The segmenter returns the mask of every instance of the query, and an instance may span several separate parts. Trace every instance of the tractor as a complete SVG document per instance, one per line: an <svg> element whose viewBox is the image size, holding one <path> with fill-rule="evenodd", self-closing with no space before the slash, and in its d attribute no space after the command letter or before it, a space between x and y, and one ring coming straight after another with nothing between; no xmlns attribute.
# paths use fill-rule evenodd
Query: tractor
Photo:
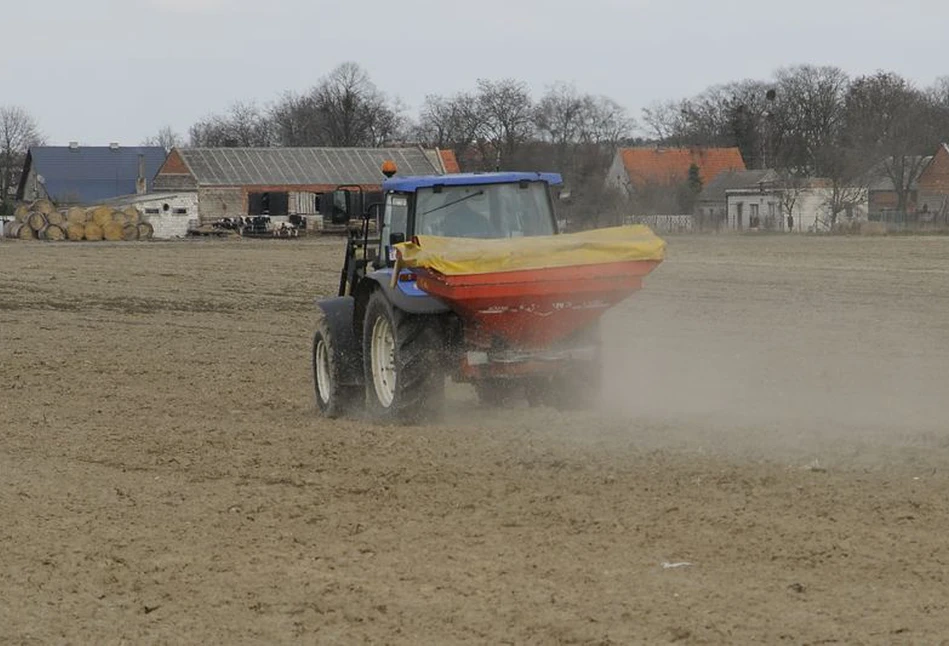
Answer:
<svg viewBox="0 0 949 646"><path fill-rule="evenodd" d="M481 402L496 407L521 396L532 406L551 405L561 409L590 407L595 401L602 377L600 323L603 312L642 286L642 278L661 262L663 243L654 237L647 240L648 254L643 255L642 230L617 251L616 232L560 233L551 188L563 184L560 174L540 172L461 173L423 176L397 176L393 163L384 164L383 201L368 205L360 226L349 228L337 296L316 301L320 312L311 350L317 410L330 419L362 411L378 422L417 423L436 420L444 408L446 380L473 384Z"/></svg>

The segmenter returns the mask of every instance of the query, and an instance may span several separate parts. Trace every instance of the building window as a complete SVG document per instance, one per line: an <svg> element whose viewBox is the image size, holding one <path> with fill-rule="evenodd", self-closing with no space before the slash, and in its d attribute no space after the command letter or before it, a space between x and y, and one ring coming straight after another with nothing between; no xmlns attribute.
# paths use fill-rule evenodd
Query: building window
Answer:
<svg viewBox="0 0 949 646"><path fill-rule="evenodd" d="M147 214L152 215L156 215L160 213L160 210L157 208L145 208L144 212Z"/></svg>
<svg viewBox="0 0 949 646"><path fill-rule="evenodd" d="M186 215L188 211L187 210L186 208L174 208L173 210L173 214L178 215Z"/></svg>

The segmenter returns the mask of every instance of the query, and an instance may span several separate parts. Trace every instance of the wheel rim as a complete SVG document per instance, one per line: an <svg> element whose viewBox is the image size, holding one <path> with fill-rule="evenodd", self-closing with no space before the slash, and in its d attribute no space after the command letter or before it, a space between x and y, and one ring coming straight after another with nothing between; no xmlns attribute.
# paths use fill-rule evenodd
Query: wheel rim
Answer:
<svg viewBox="0 0 949 646"><path fill-rule="evenodd" d="M396 379L396 373L394 361L394 354L395 346L390 324L386 318L380 317L375 321L372 334L371 358L373 373L373 381L376 394L381 404L386 407L390 406L394 399Z"/></svg>
<svg viewBox="0 0 949 646"><path fill-rule="evenodd" d="M316 353L317 388L321 401L328 403L331 396L329 357L328 350L325 341L321 338L317 342Z"/></svg>

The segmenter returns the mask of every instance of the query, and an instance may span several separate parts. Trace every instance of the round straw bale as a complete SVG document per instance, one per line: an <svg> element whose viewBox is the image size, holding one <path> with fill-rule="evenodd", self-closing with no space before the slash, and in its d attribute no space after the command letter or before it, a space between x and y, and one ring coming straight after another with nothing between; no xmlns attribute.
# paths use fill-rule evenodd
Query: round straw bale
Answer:
<svg viewBox="0 0 949 646"><path fill-rule="evenodd" d="M103 232L102 227L93 220L88 222L84 226L84 236L86 240L95 241L99 241L103 239Z"/></svg>
<svg viewBox="0 0 949 646"><path fill-rule="evenodd" d="M104 239L108 241L119 241L123 240L123 224L114 221L108 223L102 228Z"/></svg>
<svg viewBox="0 0 949 646"><path fill-rule="evenodd" d="M152 239L154 232L154 228L149 222L143 221L137 224L138 232L138 239Z"/></svg>
<svg viewBox="0 0 949 646"><path fill-rule="evenodd" d="M28 220L29 226L35 232L42 231L47 226L48 222L46 215L41 212L35 211L30 214Z"/></svg>
<svg viewBox="0 0 949 646"><path fill-rule="evenodd" d="M73 241L81 241L85 236L85 223L71 222L66 225L66 232L68 240Z"/></svg>

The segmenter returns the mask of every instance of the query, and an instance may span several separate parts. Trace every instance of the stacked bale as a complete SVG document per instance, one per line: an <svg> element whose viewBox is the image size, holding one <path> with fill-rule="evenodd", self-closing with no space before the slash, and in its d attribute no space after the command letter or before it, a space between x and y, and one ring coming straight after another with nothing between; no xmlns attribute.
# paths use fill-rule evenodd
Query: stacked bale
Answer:
<svg viewBox="0 0 949 646"><path fill-rule="evenodd" d="M154 229L142 216L138 209L130 205L118 210L104 204L87 208L73 207L58 209L48 200L42 199L28 204L19 204L14 213L14 219L4 225L3 232L5 238L16 238L26 240L37 239L51 241L98 241L102 240L119 241L150 240L154 235Z"/></svg>

